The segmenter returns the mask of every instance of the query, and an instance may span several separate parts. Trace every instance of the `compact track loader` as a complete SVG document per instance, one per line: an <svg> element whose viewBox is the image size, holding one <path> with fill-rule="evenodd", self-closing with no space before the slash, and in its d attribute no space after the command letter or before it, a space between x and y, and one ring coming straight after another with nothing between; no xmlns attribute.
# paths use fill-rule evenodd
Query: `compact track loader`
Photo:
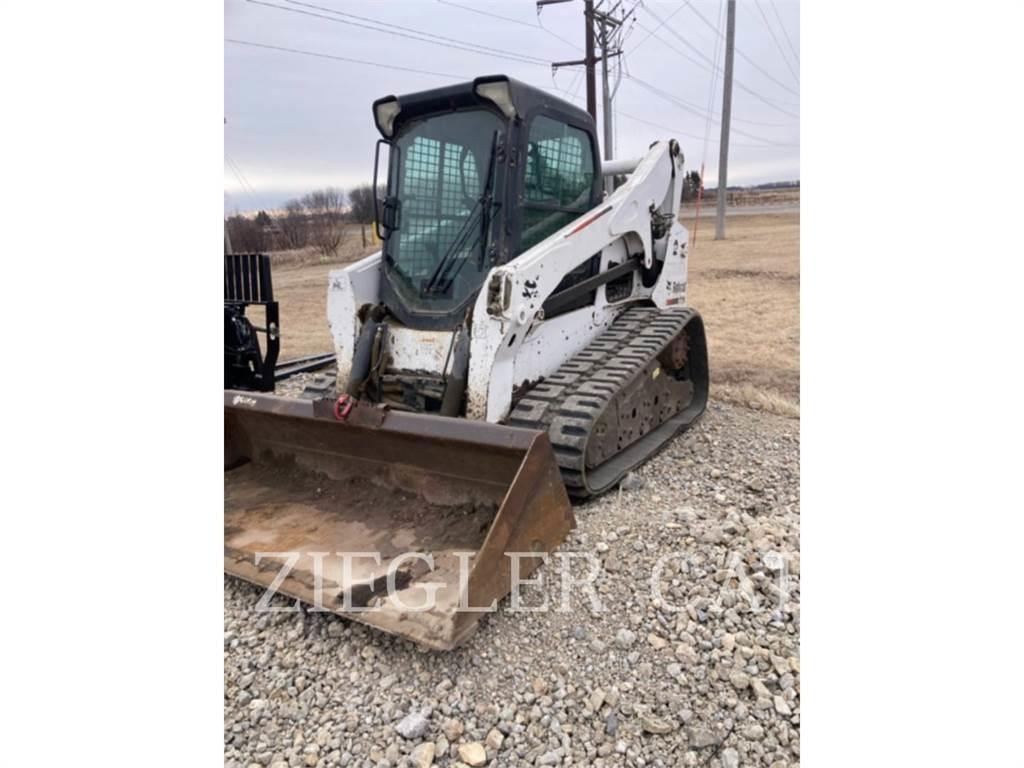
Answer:
<svg viewBox="0 0 1024 768"><path fill-rule="evenodd" d="M639 160L600 162L592 117L570 104L505 76L491 76L454 86L375 101L372 111L380 134L374 176L387 190L377 212L382 251L329 274L328 315L337 364L337 393L316 399L281 398L250 387L225 390L225 572L438 649L454 648L474 630L480 617L559 545L574 524L571 502L613 489L626 473L648 459L704 411L708 387L706 341L700 314L686 306L688 233L678 220L684 159L675 140L655 142ZM604 194L605 176L622 181L612 193Z"/></svg>

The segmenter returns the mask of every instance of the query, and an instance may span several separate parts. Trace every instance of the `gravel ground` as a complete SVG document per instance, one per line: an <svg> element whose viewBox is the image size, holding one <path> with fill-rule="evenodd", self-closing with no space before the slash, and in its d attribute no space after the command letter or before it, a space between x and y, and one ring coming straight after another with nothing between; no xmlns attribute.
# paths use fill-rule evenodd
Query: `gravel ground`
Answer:
<svg viewBox="0 0 1024 768"><path fill-rule="evenodd" d="M578 527L558 552L594 553L603 564L595 586L603 609L595 612L580 592L569 612L509 613L507 599L462 648L449 653L432 653L340 617L319 613L258 613L253 610L262 590L225 576L225 763L229 766L339 766L468 765L791 766L799 764L799 421L714 402L699 424L623 483L626 488L575 508ZM545 565L549 586L524 590L524 603L535 606L546 596L559 607L558 561ZM677 552L662 572L660 601L652 595L651 578L660 557Z"/></svg>

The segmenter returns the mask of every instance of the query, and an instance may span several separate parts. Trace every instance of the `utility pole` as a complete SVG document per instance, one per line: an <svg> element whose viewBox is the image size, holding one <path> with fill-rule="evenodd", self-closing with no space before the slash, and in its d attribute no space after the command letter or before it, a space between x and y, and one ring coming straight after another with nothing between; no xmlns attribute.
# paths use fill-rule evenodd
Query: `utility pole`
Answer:
<svg viewBox="0 0 1024 768"><path fill-rule="evenodd" d="M603 129L604 159L608 160L612 159L612 142L611 97L608 70L608 36L604 34L601 41L602 45L602 107Z"/></svg>
<svg viewBox="0 0 1024 768"><path fill-rule="evenodd" d="M586 89L587 111L596 122L597 118L596 107L596 87L594 65L596 61L594 50L594 40L593 19L594 15L593 0L585 0L584 4L585 32L585 54L583 59L570 61L552 62L552 69L556 70L561 67L584 65L586 74ZM569 2L573 0L536 0L538 12L546 5Z"/></svg>
<svg viewBox="0 0 1024 768"><path fill-rule="evenodd" d="M621 0L608 11L600 10L604 0L599 1L596 8L593 0L584 0L585 38L584 58L580 60L553 62L553 69L571 66L585 66L587 110L596 123L597 117L595 64L600 59L602 66L602 110L604 157L607 161L612 158L613 146L612 100L613 94L609 81L609 58L621 55L621 44L618 38L623 23L633 11L621 13L622 18L616 18L614 14L621 4ZM566 0L536 0L538 11L546 5L570 1ZM595 39L601 50L601 56L595 55ZM610 191L610 180L606 180L606 185Z"/></svg>
<svg viewBox="0 0 1024 768"><path fill-rule="evenodd" d="M717 196L717 210L715 240L725 239L725 224L727 189L727 167L731 109L736 5L735 0L728 0L727 13L726 50L723 93L719 166L719 176Z"/></svg>
<svg viewBox="0 0 1024 768"><path fill-rule="evenodd" d="M585 55L584 60L586 71L587 110L596 123L597 116L596 111L596 94L594 36L594 15L593 0L585 0L584 4L585 28Z"/></svg>
<svg viewBox="0 0 1024 768"><path fill-rule="evenodd" d="M612 52L612 37L621 25L620 21L613 16L618 4L607 13L598 10L594 12L594 18L600 25L600 36L602 71L602 107L604 160L611 160L613 152L612 97L609 81L609 56L618 55L622 52L618 47ZM610 195L614 190L614 180L611 176L607 176L604 181L605 191Z"/></svg>

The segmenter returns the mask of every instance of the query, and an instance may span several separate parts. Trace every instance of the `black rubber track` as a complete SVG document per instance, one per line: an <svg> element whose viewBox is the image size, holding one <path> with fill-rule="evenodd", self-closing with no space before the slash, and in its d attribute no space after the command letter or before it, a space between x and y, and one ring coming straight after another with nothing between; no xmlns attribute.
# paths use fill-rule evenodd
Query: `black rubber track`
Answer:
<svg viewBox="0 0 1024 768"><path fill-rule="evenodd" d="M507 420L508 425L547 430L568 492L576 499L597 495L614 487L627 472L648 460L680 432L690 426L705 410L708 390L707 352L702 318L691 308L667 309L636 307L625 311L586 347L531 390L518 402ZM616 454L595 467L585 467L586 446L601 416L619 393L651 364L675 337L686 331L689 349L686 364L678 376L693 383L693 396L688 404Z"/></svg>

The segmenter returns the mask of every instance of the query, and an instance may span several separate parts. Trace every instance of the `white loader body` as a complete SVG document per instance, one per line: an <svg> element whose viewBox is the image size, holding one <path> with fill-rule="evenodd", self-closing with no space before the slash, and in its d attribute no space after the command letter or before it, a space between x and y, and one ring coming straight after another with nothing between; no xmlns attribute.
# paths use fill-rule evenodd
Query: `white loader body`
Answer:
<svg viewBox="0 0 1024 768"><path fill-rule="evenodd" d="M653 144L622 186L595 207L512 260L489 271L473 308L466 413L469 418L497 423L508 417L515 389L545 377L588 344L624 310L639 303L650 303L662 309L686 304L688 232L678 221L683 179L683 156L664 141ZM338 385L343 389L349 379L355 346L361 325L358 315L361 306L380 302L381 252L329 274L327 312L337 358ZM609 302L604 284L597 287L594 303L547 320L541 307L568 274L599 252L601 256L599 274L642 253L642 265L650 270L658 260L664 263L652 287L643 287L639 272L634 272L632 291ZM414 330L389 320L387 349L392 369L444 374L455 332ZM652 216L672 219L668 235L652 243ZM621 163L610 167L621 173Z"/></svg>

